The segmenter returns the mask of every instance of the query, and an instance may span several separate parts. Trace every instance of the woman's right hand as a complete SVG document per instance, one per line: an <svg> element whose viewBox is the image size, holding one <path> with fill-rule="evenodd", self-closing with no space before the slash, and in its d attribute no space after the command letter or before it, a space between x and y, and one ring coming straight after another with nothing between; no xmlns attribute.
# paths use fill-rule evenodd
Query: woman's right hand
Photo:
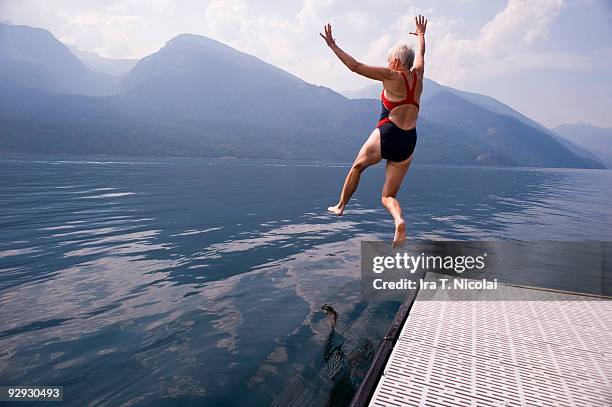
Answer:
<svg viewBox="0 0 612 407"><path fill-rule="evenodd" d="M426 30L427 21L425 17L421 15L417 16L419 17L415 17L416 28L416 32L411 32L410 34L418 36L419 35L424 35Z"/></svg>

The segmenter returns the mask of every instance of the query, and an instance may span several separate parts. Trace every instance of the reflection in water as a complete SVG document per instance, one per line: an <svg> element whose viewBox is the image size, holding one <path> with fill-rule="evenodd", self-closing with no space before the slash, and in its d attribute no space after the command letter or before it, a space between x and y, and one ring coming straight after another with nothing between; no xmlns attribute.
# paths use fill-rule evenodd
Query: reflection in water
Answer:
<svg viewBox="0 0 612 407"><path fill-rule="evenodd" d="M364 302L360 297L360 241L392 238L392 221L379 203L382 167L367 171L351 205L341 219L327 214L325 209L338 192L346 167L237 160L47 160L40 158L0 161L4 177L0 178L0 310L0 383L39 384L64 384L67 405L107 404L256 405L347 405L366 372L377 346L400 304L393 302ZM610 207L610 171L413 167L399 196L406 211L409 237L421 239L610 239Z"/></svg>
<svg viewBox="0 0 612 407"><path fill-rule="evenodd" d="M335 328L337 320L337 313L333 308L331 305L325 304L321 306L321 308L329 318L331 329Z"/></svg>

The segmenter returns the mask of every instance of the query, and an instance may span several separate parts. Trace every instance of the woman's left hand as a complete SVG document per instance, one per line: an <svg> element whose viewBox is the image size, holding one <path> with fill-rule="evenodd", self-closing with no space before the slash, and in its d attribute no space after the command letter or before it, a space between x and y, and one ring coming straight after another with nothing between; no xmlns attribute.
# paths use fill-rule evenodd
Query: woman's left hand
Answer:
<svg viewBox="0 0 612 407"><path fill-rule="evenodd" d="M328 46L331 47L336 44L335 43L335 39L333 39L332 33L332 29L331 24L328 23L328 24L324 26L324 30L325 34L319 33L320 35L325 41Z"/></svg>
<svg viewBox="0 0 612 407"><path fill-rule="evenodd" d="M412 32L409 34L417 36L421 35L425 35L427 23L427 19L424 16L420 15L417 17L415 17L416 28L415 32Z"/></svg>

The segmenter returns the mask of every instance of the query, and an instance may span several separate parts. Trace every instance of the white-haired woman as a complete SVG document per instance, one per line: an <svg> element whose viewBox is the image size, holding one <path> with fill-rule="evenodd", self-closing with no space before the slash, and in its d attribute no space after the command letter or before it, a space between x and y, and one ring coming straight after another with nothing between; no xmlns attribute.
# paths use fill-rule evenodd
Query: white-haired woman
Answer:
<svg viewBox="0 0 612 407"><path fill-rule="evenodd" d="M419 108L419 102L423 87L426 19L419 15L416 19L416 31L411 33L419 38L419 48L416 54L407 44L399 44L389 51L387 67L374 67L359 62L338 47L332 35L332 29L330 23L324 27L325 35L321 34L327 44L338 57L351 71L371 79L382 81L383 89L381 94L382 112L378 124L360 150L347 176L337 205L327 208L337 215L342 215L345 207L358 185L361 172L369 166L386 159L386 176L382 194L382 203L393 217L395 224L395 233L393 244L397 246L404 244L406 237L405 224L399 203L396 197L402 181L411 163L417 139L416 126Z"/></svg>

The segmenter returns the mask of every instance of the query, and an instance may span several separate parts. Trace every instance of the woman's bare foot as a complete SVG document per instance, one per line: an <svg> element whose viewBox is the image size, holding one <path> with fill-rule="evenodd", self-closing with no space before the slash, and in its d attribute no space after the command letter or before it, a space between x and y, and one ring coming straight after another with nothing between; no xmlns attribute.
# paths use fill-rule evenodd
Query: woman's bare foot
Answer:
<svg viewBox="0 0 612 407"><path fill-rule="evenodd" d="M337 205L328 207L328 211L329 211L335 214L335 215L342 216L344 208L345 207L340 207L340 206L338 203Z"/></svg>
<svg viewBox="0 0 612 407"><path fill-rule="evenodd" d="M393 247L400 247L404 245L406 240L406 228L404 220L399 221L401 222L396 223L395 228L395 234L393 242Z"/></svg>

